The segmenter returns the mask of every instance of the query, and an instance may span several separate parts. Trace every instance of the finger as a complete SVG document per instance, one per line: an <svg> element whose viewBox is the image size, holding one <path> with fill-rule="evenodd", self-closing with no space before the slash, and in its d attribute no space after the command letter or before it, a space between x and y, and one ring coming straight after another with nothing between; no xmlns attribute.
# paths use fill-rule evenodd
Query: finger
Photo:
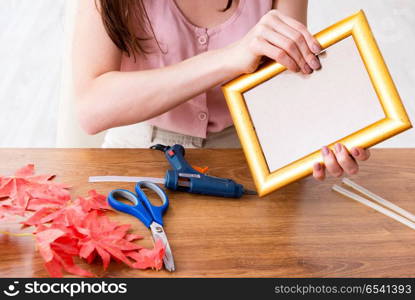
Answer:
<svg viewBox="0 0 415 300"><path fill-rule="evenodd" d="M315 37L310 33L305 25L300 22L299 22L294 19L284 15L284 14L280 13L277 11L278 16L288 25L292 27L301 33L305 39L308 45L309 49L311 49L314 54L319 54L322 50L321 46Z"/></svg>
<svg viewBox="0 0 415 300"><path fill-rule="evenodd" d="M342 169L349 175L353 175L357 173L359 169L357 162L355 161L344 146L338 142L335 146L335 153L336 159Z"/></svg>
<svg viewBox="0 0 415 300"><path fill-rule="evenodd" d="M287 37L294 42L297 47L301 53L301 55L304 60L312 69L316 70L322 68L319 60L309 47L302 33L282 21L279 17L275 17L275 22L273 22L274 30L282 34Z"/></svg>
<svg viewBox="0 0 415 300"><path fill-rule="evenodd" d="M270 27L265 28L262 33L263 38L275 46L280 48L284 50L296 63L301 69L303 73L308 74L312 72L311 68L307 64L307 63L304 59L302 54L294 41L278 32L277 32Z"/></svg>
<svg viewBox="0 0 415 300"><path fill-rule="evenodd" d="M327 146L322 147L322 152L325 166L329 174L330 174L335 177L339 177L343 175L343 170L338 163L334 154Z"/></svg>
<svg viewBox="0 0 415 300"><path fill-rule="evenodd" d="M370 153L369 149L364 149L360 147L354 147L352 148L351 149L351 153L353 157L357 160L364 161L370 158Z"/></svg>
<svg viewBox="0 0 415 300"><path fill-rule="evenodd" d="M325 178L325 172L324 165L320 163L315 163L313 167L313 177L318 180L321 181L323 181Z"/></svg>
<svg viewBox="0 0 415 300"><path fill-rule="evenodd" d="M261 55L264 55L274 60L283 65L288 69L294 72L298 72L299 68L295 61L283 50L282 49L271 44L267 41L262 39L258 50Z"/></svg>

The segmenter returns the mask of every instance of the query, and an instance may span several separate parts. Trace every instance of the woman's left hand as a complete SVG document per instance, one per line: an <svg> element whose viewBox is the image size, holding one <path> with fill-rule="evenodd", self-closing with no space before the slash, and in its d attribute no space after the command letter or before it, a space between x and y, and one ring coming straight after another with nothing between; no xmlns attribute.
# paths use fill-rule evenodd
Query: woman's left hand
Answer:
<svg viewBox="0 0 415 300"><path fill-rule="evenodd" d="M313 177L318 180L324 180L326 175L326 169L329 174L335 177L340 177L345 173L349 175L357 174L359 167L357 161L363 161L367 160L370 156L369 150L358 147L353 147L349 152L344 145L339 143L335 145L334 152L325 145L321 150L325 164L317 163L313 166Z"/></svg>

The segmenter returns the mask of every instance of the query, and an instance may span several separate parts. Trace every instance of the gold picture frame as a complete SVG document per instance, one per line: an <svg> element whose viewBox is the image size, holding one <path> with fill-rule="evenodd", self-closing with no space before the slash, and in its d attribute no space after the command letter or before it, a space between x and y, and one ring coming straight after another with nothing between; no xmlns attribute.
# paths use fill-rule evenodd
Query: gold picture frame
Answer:
<svg viewBox="0 0 415 300"><path fill-rule="evenodd" d="M367 148L374 145L412 127L402 102L374 38L363 10L323 30L315 35L324 50L348 37L352 36L359 53L384 113L384 118L366 127L352 133L328 145L332 149L337 142L343 143L349 149L355 146ZM246 103L243 94L253 88L286 70L284 66L276 62L272 62L260 68L253 73L243 75L223 85L222 90L224 94L237 132L251 172L259 195L264 196L286 185L311 174L313 166L316 162L324 161L319 150L315 151L280 168L271 172L269 168Z"/></svg>

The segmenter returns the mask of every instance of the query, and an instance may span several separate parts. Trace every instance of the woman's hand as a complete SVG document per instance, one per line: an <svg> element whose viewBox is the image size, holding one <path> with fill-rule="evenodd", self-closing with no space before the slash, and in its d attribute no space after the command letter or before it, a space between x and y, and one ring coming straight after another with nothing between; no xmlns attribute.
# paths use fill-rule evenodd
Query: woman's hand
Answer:
<svg viewBox="0 0 415 300"><path fill-rule="evenodd" d="M363 161L367 160L370 156L370 151L359 147L352 147L350 153L343 144L335 144L335 150L334 152L326 146L321 149L324 161L324 164L316 163L313 168L313 176L318 180L324 180L326 173L325 171L327 170L329 174L335 177L339 177L343 175L343 173L350 175L356 174L358 172L359 168L357 161Z"/></svg>
<svg viewBox="0 0 415 300"><path fill-rule="evenodd" d="M321 67L318 57L316 55L320 53L321 47L316 39L310 34L305 25L290 17L284 15L277 10L272 10L265 14L261 19L242 39L232 45L228 48L231 52L229 56L235 69L240 73L249 73L255 71L259 64L263 55L280 63L292 71L297 72L301 70L304 74L309 74Z"/></svg>

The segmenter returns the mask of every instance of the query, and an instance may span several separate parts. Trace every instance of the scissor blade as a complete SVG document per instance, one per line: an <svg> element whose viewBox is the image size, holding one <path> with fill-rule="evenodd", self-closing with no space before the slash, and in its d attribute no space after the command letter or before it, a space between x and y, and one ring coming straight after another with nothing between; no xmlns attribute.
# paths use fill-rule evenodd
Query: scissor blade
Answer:
<svg viewBox="0 0 415 300"><path fill-rule="evenodd" d="M165 254L163 258L164 264L166 269L171 272L175 271L175 268L174 261L171 249L164 230L162 226L156 222L153 222L150 226L154 242L160 239L161 239L165 246Z"/></svg>
<svg viewBox="0 0 415 300"><path fill-rule="evenodd" d="M165 184L165 179L163 178L145 177L141 177L121 176L92 176L90 177L89 178L89 182L134 182L145 181L152 182L156 184Z"/></svg>

